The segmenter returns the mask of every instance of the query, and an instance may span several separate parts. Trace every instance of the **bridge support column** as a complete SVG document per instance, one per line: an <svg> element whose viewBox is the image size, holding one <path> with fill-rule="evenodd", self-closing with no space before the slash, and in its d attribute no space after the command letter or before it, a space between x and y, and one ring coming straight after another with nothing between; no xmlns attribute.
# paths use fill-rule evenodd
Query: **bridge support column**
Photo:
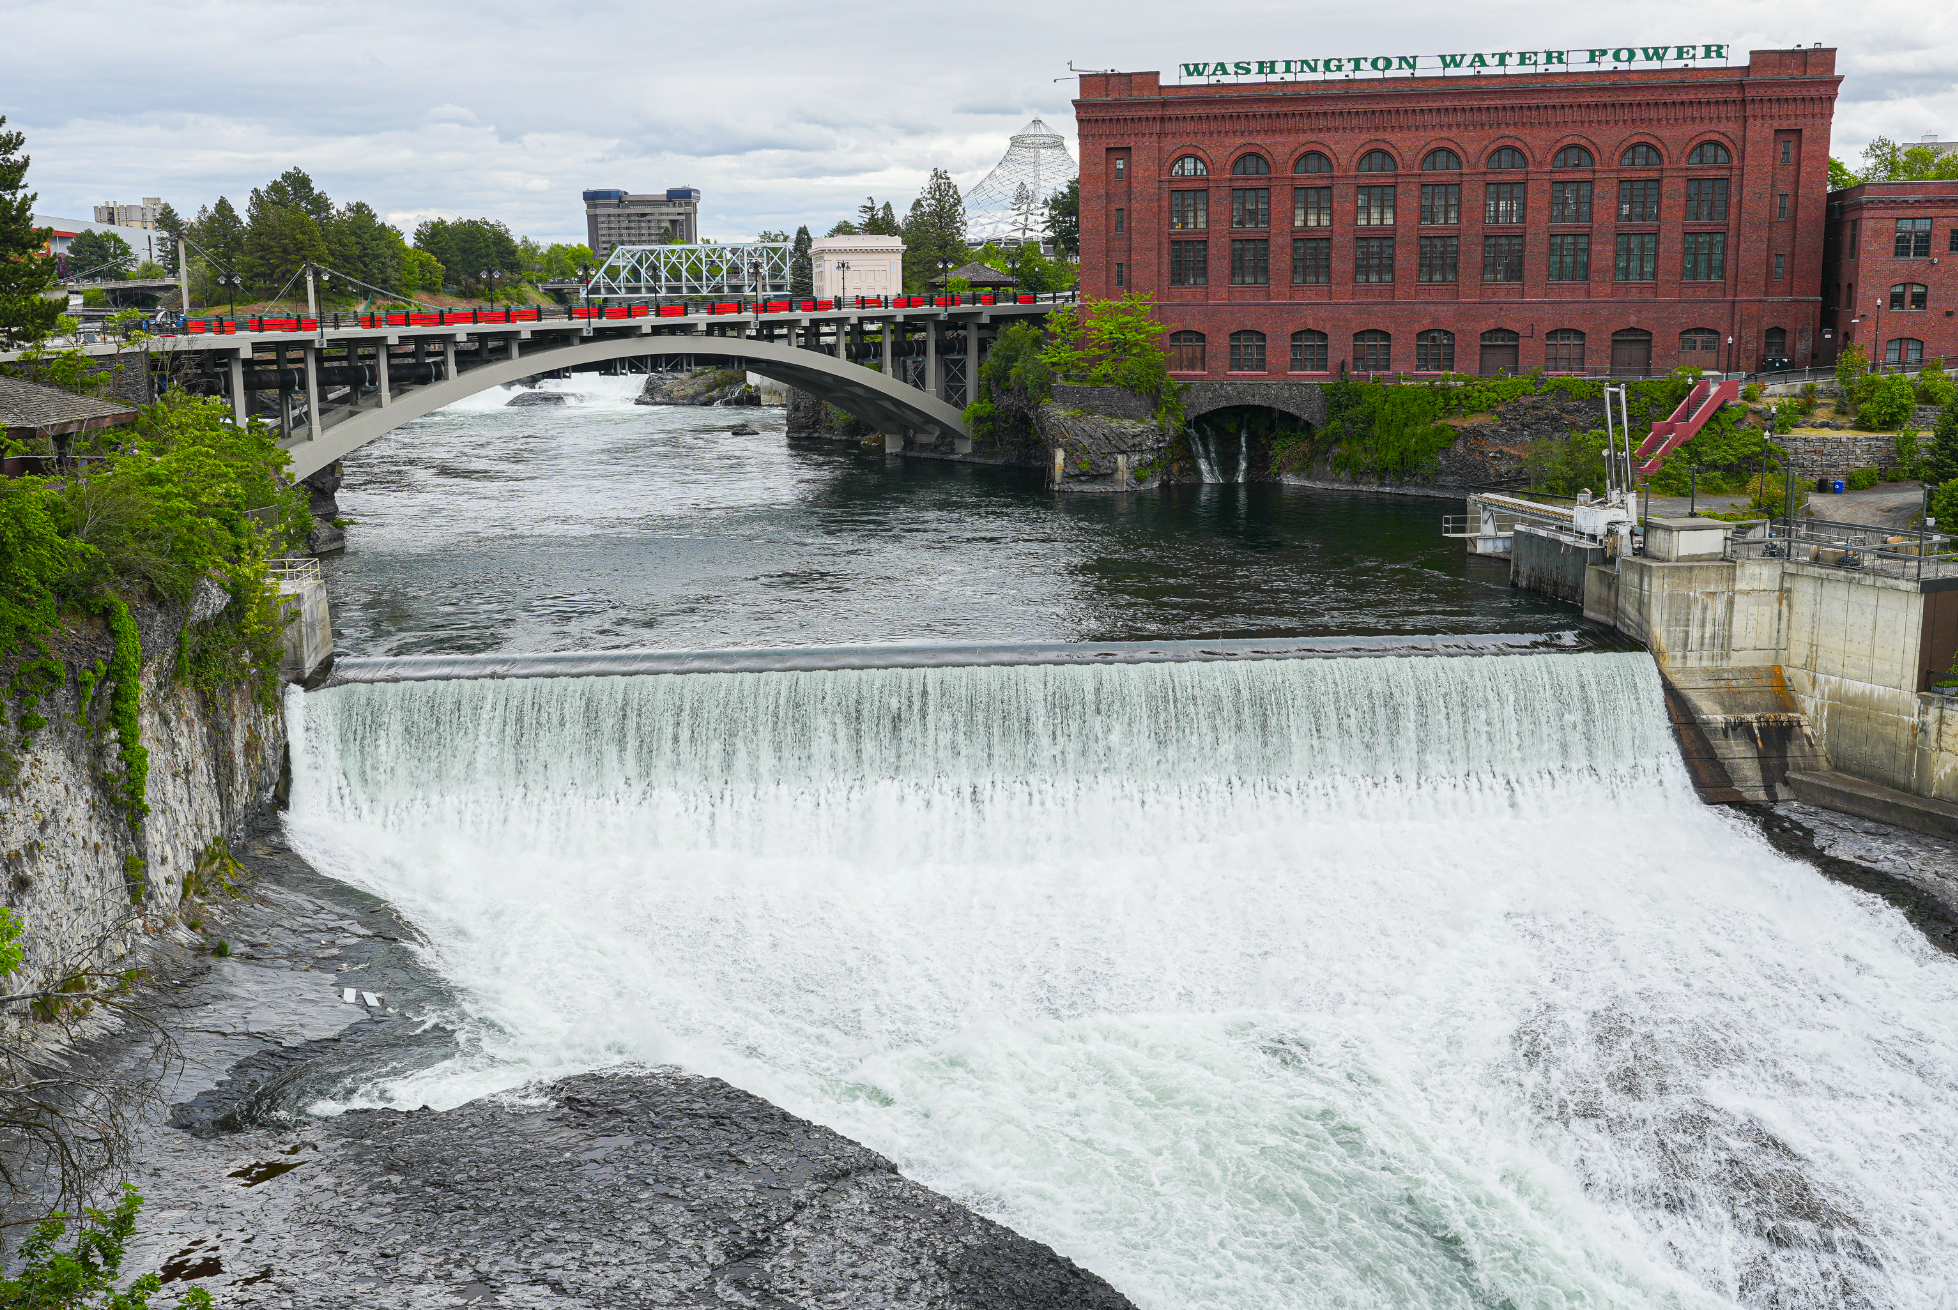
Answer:
<svg viewBox="0 0 1958 1310"><path fill-rule="evenodd" d="M881 326L882 346L882 373L888 378L894 378L894 339L896 328L895 321L886 319Z"/></svg>
<svg viewBox="0 0 1958 1310"><path fill-rule="evenodd" d="M902 454L904 448L905 438L903 433L885 433L885 454Z"/></svg>
<svg viewBox="0 0 1958 1310"><path fill-rule="evenodd" d="M458 376L457 369L456 341L452 337L444 341L445 381L452 381Z"/></svg>
<svg viewBox="0 0 1958 1310"><path fill-rule="evenodd" d="M391 405L391 384L389 374L390 367L391 347L387 339L383 337L376 342L376 370L378 406L384 409Z"/></svg>
<svg viewBox="0 0 1958 1310"><path fill-rule="evenodd" d="M1114 484L1117 490L1124 491L1128 490L1130 480L1129 455L1125 453L1115 455L1115 463Z"/></svg>
<svg viewBox="0 0 1958 1310"><path fill-rule="evenodd" d="M940 320L933 318L926 320L926 341L927 349L924 382L924 389L935 397L941 396L942 390L942 383L939 352L939 332Z"/></svg>
<svg viewBox="0 0 1958 1310"><path fill-rule="evenodd" d="M968 435L959 434L954 436L954 453L961 455L970 455L972 450L972 440Z"/></svg>
<svg viewBox="0 0 1958 1310"><path fill-rule="evenodd" d="M1052 485L1056 490L1064 484L1065 476L1065 452L1063 448L1057 446L1053 452Z"/></svg>
<svg viewBox="0 0 1958 1310"><path fill-rule="evenodd" d="M249 415L247 397L244 387L244 351L234 351L231 356L229 367L229 378L234 421L239 428L247 428Z"/></svg>
<svg viewBox="0 0 1958 1310"><path fill-rule="evenodd" d="M305 377L308 408L308 421L309 439L316 440L323 434L320 409L320 393L318 373L318 350L314 344L309 343L302 347L305 366Z"/></svg>
<svg viewBox="0 0 1958 1310"><path fill-rule="evenodd" d="M963 404L969 406L978 399L978 377L980 342L978 322L976 318L968 323L966 334L966 351L965 382Z"/></svg>

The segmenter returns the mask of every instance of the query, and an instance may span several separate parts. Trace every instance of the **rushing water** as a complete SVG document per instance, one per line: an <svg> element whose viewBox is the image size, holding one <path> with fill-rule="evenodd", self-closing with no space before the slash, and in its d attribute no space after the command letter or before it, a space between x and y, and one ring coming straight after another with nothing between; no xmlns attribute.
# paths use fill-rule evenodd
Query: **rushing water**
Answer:
<svg viewBox="0 0 1958 1310"><path fill-rule="evenodd" d="M292 697L294 843L320 867L389 898L426 933L428 957L457 987L462 1055L360 1090L356 1103L445 1106L532 1079L634 1059L723 1076L887 1153L912 1174L1082 1261L1146 1307L1941 1307L1958 1258L1958 971L1889 908L1777 856L1743 824L1696 801L1676 758L1652 661L1639 653L833 669L352 684ZM1436 540L1442 506L1229 484L1134 498L1052 497L1028 477L727 434L748 412L632 409L625 380L577 379L572 409L495 412L500 395L430 417L348 462L353 547L330 577L341 643L372 653L772 646L868 641L1529 632L1576 626ZM1221 476L1237 449L1204 451Z"/></svg>
<svg viewBox="0 0 1958 1310"><path fill-rule="evenodd" d="M721 1075L888 1153L907 1171L1083 1261L1147 1307L1441 1306L1936 1306L1958 1253L1958 972L1891 909L1778 857L1736 822L1698 804L1675 759L1653 664L1642 653L704 674L350 685L294 698L294 841L321 866L389 897L421 925L464 1000L465 1056L364 1093L365 1101L443 1106L533 1078L636 1058Z"/></svg>
<svg viewBox="0 0 1958 1310"><path fill-rule="evenodd" d="M1459 544L1439 537L1440 518L1461 505L1255 485L1202 486L1129 497L1049 494L1035 472L902 459L819 441L786 441L781 410L638 407L629 402L642 379L583 376L550 385L577 397L565 407L504 409L510 393L494 390L430 416L349 457L342 500L350 551L326 563L339 648L364 654L807 645L904 640L1110 640L1179 637L1533 631L1580 626L1571 610L1509 587L1504 565L1467 560ZM743 420L763 429L753 438L728 431ZM1233 469L1241 456L1235 439L1223 455Z"/></svg>

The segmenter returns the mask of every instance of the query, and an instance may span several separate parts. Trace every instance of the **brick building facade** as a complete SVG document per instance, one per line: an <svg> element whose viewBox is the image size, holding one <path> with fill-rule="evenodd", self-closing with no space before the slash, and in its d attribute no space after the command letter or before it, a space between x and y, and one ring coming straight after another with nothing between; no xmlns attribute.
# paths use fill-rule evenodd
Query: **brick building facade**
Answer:
<svg viewBox="0 0 1958 1310"><path fill-rule="evenodd" d="M1539 367L1566 373L1662 373L1683 364L1730 372L1757 368L1772 354L1804 367L1818 350L1830 124L1838 86L1832 49L1753 51L1746 66L1604 72L1162 85L1158 72L1084 74L1075 104L1081 156L1082 293L1099 299L1136 291L1157 300L1179 376L1337 376L1345 372L1499 372Z"/></svg>
<svg viewBox="0 0 1958 1310"><path fill-rule="evenodd" d="M1933 357L1958 362L1958 180L1865 183L1830 194L1822 287L1826 362L1833 362L1838 344L1851 340L1861 345L1867 357L1895 364L1916 364Z"/></svg>

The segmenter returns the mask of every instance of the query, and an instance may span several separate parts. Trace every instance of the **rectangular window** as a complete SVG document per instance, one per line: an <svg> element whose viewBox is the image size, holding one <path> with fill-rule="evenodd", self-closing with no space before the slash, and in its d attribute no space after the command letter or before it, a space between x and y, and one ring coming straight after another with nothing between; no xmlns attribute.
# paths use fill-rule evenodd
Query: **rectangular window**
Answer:
<svg viewBox="0 0 1958 1310"><path fill-rule="evenodd" d="M1294 227L1328 228L1332 226L1333 190L1329 187L1294 188L1294 214L1293 223Z"/></svg>
<svg viewBox="0 0 1958 1310"><path fill-rule="evenodd" d="M1773 278L1778 281L1785 279L1785 254L1777 253L1774 257L1774 269Z"/></svg>
<svg viewBox="0 0 1958 1310"><path fill-rule="evenodd" d="M1117 207L1114 212L1115 218L1114 228L1117 233L1125 232L1125 209Z"/></svg>
<svg viewBox="0 0 1958 1310"><path fill-rule="evenodd" d="M1485 236L1482 281L1492 283L1515 283L1522 282L1523 236Z"/></svg>
<svg viewBox="0 0 1958 1310"><path fill-rule="evenodd" d="M1114 161L1114 175L1117 180L1124 178L1125 174L1126 158L1123 156L1117 156Z"/></svg>
<svg viewBox="0 0 1958 1310"><path fill-rule="evenodd" d="M1552 184L1552 206L1550 219L1551 223L1588 223L1592 221L1593 182L1588 181L1576 182L1560 182Z"/></svg>
<svg viewBox="0 0 1958 1310"><path fill-rule="evenodd" d="M1688 281L1718 281L1724 279L1725 233L1686 233L1683 239L1683 256L1682 279Z"/></svg>
<svg viewBox="0 0 1958 1310"><path fill-rule="evenodd" d="M1394 283L1394 239L1390 237L1362 237L1355 241L1355 270L1354 279L1356 283Z"/></svg>
<svg viewBox="0 0 1958 1310"><path fill-rule="evenodd" d="M1125 286L1125 264L1121 262L1114 263L1114 284L1119 287Z"/></svg>
<svg viewBox="0 0 1958 1310"><path fill-rule="evenodd" d="M1366 186L1357 189L1356 224L1366 226L1395 225L1395 188L1391 186Z"/></svg>
<svg viewBox="0 0 1958 1310"><path fill-rule="evenodd" d="M1232 191L1232 227L1237 228L1269 228L1270 203L1270 192L1268 188L1238 189Z"/></svg>
<svg viewBox="0 0 1958 1310"><path fill-rule="evenodd" d="M1786 221L1789 216L1788 193L1777 193L1777 208L1776 217L1777 221Z"/></svg>
<svg viewBox="0 0 1958 1310"><path fill-rule="evenodd" d="M1242 332L1232 334L1229 345L1229 372L1256 372L1261 373L1266 371L1266 343L1262 333Z"/></svg>
<svg viewBox="0 0 1958 1310"><path fill-rule="evenodd" d="M1325 334L1316 331L1293 333L1291 348L1291 370L1295 372L1328 372L1328 340Z"/></svg>
<svg viewBox="0 0 1958 1310"><path fill-rule="evenodd" d="M1486 185L1484 222L1488 224L1522 224L1525 220L1525 201L1526 183L1493 183Z"/></svg>
<svg viewBox="0 0 1958 1310"><path fill-rule="evenodd" d="M1660 185L1658 180L1623 181L1619 183L1618 204L1618 222L1657 222L1659 217Z"/></svg>
<svg viewBox="0 0 1958 1310"><path fill-rule="evenodd" d="M1420 237L1418 280L1423 283L1453 283L1458 282L1459 237L1455 236Z"/></svg>
<svg viewBox="0 0 1958 1310"><path fill-rule="evenodd" d="M1792 139L1783 139L1780 144L1781 149L1780 160L1781 164L1788 164L1792 162Z"/></svg>
<svg viewBox="0 0 1958 1310"><path fill-rule="evenodd" d="M1170 286L1207 286L1207 241L1170 241Z"/></svg>
<svg viewBox="0 0 1958 1310"><path fill-rule="evenodd" d="M1586 282L1589 277L1590 236L1585 234L1551 235L1549 250L1549 280L1555 282Z"/></svg>
<svg viewBox="0 0 1958 1310"><path fill-rule="evenodd" d="M1931 254L1931 238L1932 220L1928 218L1896 220L1896 232L1893 255L1898 258L1927 257Z"/></svg>
<svg viewBox="0 0 1958 1310"><path fill-rule="evenodd" d="M1421 203L1420 224L1425 225L1457 225L1460 221L1461 186L1457 184L1424 184L1421 188Z"/></svg>
<svg viewBox="0 0 1958 1310"><path fill-rule="evenodd" d="M1617 235L1615 280L1623 282L1643 282L1656 280L1658 237L1656 233L1621 233Z"/></svg>
<svg viewBox="0 0 1958 1310"><path fill-rule="evenodd" d="M1958 252L1958 228L1954 228L1950 233L1949 250L1953 252Z"/></svg>
<svg viewBox="0 0 1958 1310"><path fill-rule="evenodd" d="M1172 191L1170 195L1171 205L1171 230L1206 230L1208 191Z"/></svg>
<svg viewBox="0 0 1958 1310"><path fill-rule="evenodd" d="M1330 271L1331 238L1296 238L1292 244L1292 280L1294 284L1305 285L1329 284L1331 280Z"/></svg>
<svg viewBox="0 0 1958 1310"><path fill-rule="evenodd" d="M1726 222L1728 215L1729 180L1723 179L1690 179L1687 184L1685 217L1687 222Z"/></svg>
<svg viewBox="0 0 1958 1310"><path fill-rule="evenodd" d="M1264 285L1269 283L1269 242L1264 240L1232 240L1231 245L1231 284L1236 285Z"/></svg>

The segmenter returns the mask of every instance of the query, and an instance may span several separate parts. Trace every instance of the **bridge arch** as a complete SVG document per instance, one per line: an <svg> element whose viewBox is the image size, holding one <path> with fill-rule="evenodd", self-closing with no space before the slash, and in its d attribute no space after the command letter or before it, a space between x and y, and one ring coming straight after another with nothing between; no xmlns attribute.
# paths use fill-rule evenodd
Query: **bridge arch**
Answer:
<svg viewBox="0 0 1958 1310"><path fill-rule="evenodd" d="M397 393L384 408L369 401L313 439L288 443L292 477L301 479L409 422L471 395L539 374L632 358L684 357L727 360L757 374L815 395L879 430L892 433L914 432L934 437L946 434L968 435L961 410L945 400L872 369L813 350L759 339L681 335L627 335L542 346L519 356L476 365L450 378Z"/></svg>

